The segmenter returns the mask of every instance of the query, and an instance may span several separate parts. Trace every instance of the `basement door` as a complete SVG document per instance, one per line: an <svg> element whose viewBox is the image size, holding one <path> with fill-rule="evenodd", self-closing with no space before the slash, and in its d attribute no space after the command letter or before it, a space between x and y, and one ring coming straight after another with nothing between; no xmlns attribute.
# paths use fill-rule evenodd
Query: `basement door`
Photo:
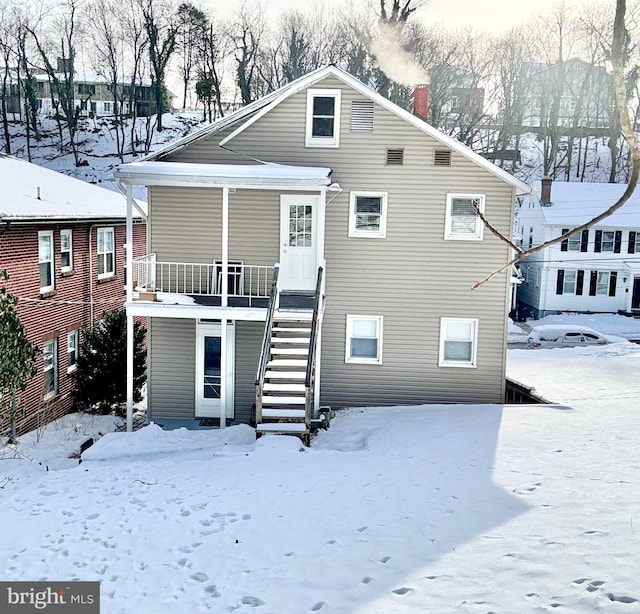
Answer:
<svg viewBox="0 0 640 614"><path fill-rule="evenodd" d="M225 400L225 417L234 418L234 371L235 341L235 323L228 323L226 333L226 355L222 357L222 328L220 323L203 323L199 322L197 326L196 343L196 402L195 417L200 418L219 418L223 396Z"/></svg>
<svg viewBox="0 0 640 614"><path fill-rule="evenodd" d="M281 195L280 231L280 257L279 288L287 290L315 290L317 272L317 215L320 197L311 195Z"/></svg>

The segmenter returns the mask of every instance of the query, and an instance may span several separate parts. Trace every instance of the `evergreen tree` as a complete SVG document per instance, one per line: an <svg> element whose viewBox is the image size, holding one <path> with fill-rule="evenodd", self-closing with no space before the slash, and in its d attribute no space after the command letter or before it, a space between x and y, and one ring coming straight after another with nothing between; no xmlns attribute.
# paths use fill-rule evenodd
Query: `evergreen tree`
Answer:
<svg viewBox="0 0 640 614"><path fill-rule="evenodd" d="M126 313L124 309L115 309L104 313L100 321L90 328L83 331L81 340L73 393L76 408L85 411L106 414L113 412L121 416L126 415ZM139 322L134 322L134 402L141 400L141 389L146 377L146 351L144 343L146 330Z"/></svg>
<svg viewBox="0 0 640 614"><path fill-rule="evenodd" d="M29 381L36 373L36 357L39 351L36 345L28 339L26 330L19 317L16 310L18 299L7 290L5 283L9 278L7 270L0 270L0 279L1 285L0 290L0 339L2 339L2 350L0 354L0 415L4 415L8 412L11 424L11 430L10 443L15 443L16 437L16 420L18 408L19 397L18 393L25 390Z"/></svg>

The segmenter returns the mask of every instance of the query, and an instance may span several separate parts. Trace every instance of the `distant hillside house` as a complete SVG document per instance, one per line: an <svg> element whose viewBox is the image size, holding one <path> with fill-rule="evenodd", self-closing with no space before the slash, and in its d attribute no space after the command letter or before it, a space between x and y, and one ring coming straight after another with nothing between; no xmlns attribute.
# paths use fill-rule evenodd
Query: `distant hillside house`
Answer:
<svg viewBox="0 0 640 614"><path fill-rule="evenodd" d="M636 192L625 205L611 216L589 229L578 233L566 240L531 256L522 262L519 268L524 280L518 289L518 308L520 317L530 316L536 318L565 311L586 312L632 312L640 314L640 196ZM615 203L626 188L623 184L558 182L546 179L536 184L537 193L522 197L516 220L516 232L524 249L534 247L586 222Z"/></svg>
<svg viewBox="0 0 640 614"><path fill-rule="evenodd" d="M106 310L124 306L126 198L120 194L12 157L0 155L0 175L4 178L0 198L0 269L6 269L10 275L8 289L19 298L18 311L30 338L42 351L38 358L37 373L21 397L19 433L26 432L71 410L71 392L81 333ZM146 234L143 214L136 210L133 216L133 254L143 255L146 250ZM9 428L8 417L4 411L0 413L0 436L4 436Z"/></svg>

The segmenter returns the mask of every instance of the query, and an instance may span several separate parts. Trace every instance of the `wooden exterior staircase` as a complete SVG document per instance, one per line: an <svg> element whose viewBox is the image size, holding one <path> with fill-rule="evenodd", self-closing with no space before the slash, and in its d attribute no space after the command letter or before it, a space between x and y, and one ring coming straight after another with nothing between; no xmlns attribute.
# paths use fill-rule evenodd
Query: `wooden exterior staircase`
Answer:
<svg viewBox="0 0 640 614"><path fill-rule="evenodd" d="M301 437L305 443L309 443L314 416L315 371L317 335L322 297L322 277L323 269L319 267L313 309L277 309L277 268L274 274L274 280L267 317L260 361L256 378L256 433L294 434Z"/></svg>

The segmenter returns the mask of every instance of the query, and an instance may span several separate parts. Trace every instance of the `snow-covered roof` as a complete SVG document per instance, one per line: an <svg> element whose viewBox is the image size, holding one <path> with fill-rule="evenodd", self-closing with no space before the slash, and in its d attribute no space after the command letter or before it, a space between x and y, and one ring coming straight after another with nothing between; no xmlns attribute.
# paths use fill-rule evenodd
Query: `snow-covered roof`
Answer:
<svg viewBox="0 0 640 614"><path fill-rule="evenodd" d="M540 207L545 224L554 226L575 227L587 222L594 217L603 212L616 202L626 189L626 184L563 182L553 181L551 188L551 205ZM640 193L636 190L625 204L610 216L598 224L599 227L612 228L640 228ZM533 185L538 193L529 197L539 200L540 188L540 180Z"/></svg>
<svg viewBox="0 0 640 614"><path fill-rule="evenodd" d="M115 172L116 177L132 184L153 185L167 184L224 186L235 187L266 187L270 186L287 187L304 187L325 188L331 185L331 169L323 167L305 167L268 163L246 164L242 165L158 162L146 161L120 165Z"/></svg>
<svg viewBox="0 0 640 614"><path fill-rule="evenodd" d="M223 140L220 145L227 143L275 107L294 94L303 90L317 82L328 77L335 77L384 108L388 110L454 151L495 175L505 182L515 187L518 194L528 194L532 189L526 184L473 151L462 143L444 134L423 120L405 110L382 96L345 71L331 65L313 71L233 113L149 155L145 160L156 160L181 149L193 142L217 133L230 125L238 124L238 128ZM246 118L246 122L239 124Z"/></svg>
<svg viewBox="0 0 640 614"><path fill-rule="evenodd" d="M45 221L64 220L89 220L126 219L126 198L121 194L68 176L23 160L0 154L0 175L3 179L0 195L0 221L22 221L41 220Z"/></svg>

